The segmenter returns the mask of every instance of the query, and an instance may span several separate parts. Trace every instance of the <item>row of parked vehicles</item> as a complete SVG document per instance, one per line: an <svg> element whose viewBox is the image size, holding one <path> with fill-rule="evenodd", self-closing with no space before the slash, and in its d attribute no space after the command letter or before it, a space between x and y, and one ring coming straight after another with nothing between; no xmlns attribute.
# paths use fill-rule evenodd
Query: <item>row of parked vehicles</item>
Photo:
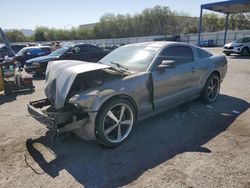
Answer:
<svg viewBox="0 0 250 188"><path fill-rule="evenodd" d="M40 75L45 73L47 65L49 61L62 60L78 60L92 62L97 62L111 51L100 47L88 44L68 44L54 51L53 52L50 46L35 46L13 45L12 48L15 53L16 53L15 57L16 61L20 64L20 66L25 68L26 72L35 74ZM0 54L2 57L8 55L7 53L8 51L6 46L3 46L0 50Z"/></svg>

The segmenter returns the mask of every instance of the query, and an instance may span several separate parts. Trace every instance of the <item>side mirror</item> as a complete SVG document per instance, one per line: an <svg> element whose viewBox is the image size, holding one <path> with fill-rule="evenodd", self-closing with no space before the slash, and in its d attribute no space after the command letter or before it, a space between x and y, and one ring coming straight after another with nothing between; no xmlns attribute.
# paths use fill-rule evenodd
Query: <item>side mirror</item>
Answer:
<svg viewBox="0 0 250 188"><path fill-rule="evenodd" d="M176 63L172 60L163 60L162 63L156 68L159 70L172 69L176 67L175 64Z"/></svg>

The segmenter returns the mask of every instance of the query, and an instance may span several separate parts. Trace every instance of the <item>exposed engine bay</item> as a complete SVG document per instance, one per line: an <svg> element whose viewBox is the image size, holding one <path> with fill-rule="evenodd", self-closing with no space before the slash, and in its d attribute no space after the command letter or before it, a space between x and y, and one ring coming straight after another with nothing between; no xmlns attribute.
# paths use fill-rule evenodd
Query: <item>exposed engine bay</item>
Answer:
<svg viewBox="0 0 250 188"><path fill-rule="evenodd" d="M100 86L104 83L106 83L112 80L117 79L122 77L122 75L108 68L106 69L104 69L92 71L86 73L78 74L75 79L70 89L67 97L66 102L72 97L76 94L78 94L87 90L96 88Z"/></svg>

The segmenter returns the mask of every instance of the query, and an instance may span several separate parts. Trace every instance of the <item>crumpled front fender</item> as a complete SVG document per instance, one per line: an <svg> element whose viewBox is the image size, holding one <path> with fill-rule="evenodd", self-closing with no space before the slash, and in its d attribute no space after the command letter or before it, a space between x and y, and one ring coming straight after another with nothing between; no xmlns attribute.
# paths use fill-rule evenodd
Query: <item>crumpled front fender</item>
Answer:
<svg viewBox="0 0 250 188"><path fill-rule="evenodd" d="M122 79L123 80L118 79L114 81L106 83L97 88L83 92L73 96L68 102L82 108L84 112L97 112L106 101L113 97L118 96L127 96L132 99L134 104L135 104L138 109L142 106L145 107L150 106L151 102L150 97L150 92L148 86L149 73L141 73L140 74L136 74L128 76Z"/></svg>
<svg viewBox="0 0 250 188"><path fill-rule="evenodd" d="M109 99L115 96L124 95L126 95L132 97L129 93L121 90L119 91L112 89L104 89L106 90L98 91L100 90L95 90L88 93L83 93L75 95L71 98L70 97L69 103L70 103L82 108L84 112L97 112L104 103Z"/></svg>

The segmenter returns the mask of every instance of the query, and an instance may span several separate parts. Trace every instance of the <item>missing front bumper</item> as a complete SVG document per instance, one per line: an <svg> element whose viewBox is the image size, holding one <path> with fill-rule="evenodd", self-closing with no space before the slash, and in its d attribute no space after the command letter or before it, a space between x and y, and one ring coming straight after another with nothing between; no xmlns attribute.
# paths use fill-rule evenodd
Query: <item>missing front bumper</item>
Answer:
<svg viewBox="0 0 250 188"><path fill-rule="evenodd" d="M28 104L28 110L31 116L35 118L36 120L45 125L50 129L56 129L56 131L60 133L64 132L68 132L73 130L78 129L84 125L85 125L88 120L88 118L87 114L81 114L76 110L78 109L71 108L59 110L55 110L53 106L48 99L41 99L43 100L33 101Z"/></svg>
<svg viewBox="0 0 250 188"><path fill-rule="evenodd" d="M52 104L47 100L49 99L43 99L41 100L29 102L28 107L28 111L32 117L34 117L36 120L45 125L49 128L54 128L55 124L55 119L53 117L49 117L47 113L41 109L44 107L49 106Z"/></svg>

